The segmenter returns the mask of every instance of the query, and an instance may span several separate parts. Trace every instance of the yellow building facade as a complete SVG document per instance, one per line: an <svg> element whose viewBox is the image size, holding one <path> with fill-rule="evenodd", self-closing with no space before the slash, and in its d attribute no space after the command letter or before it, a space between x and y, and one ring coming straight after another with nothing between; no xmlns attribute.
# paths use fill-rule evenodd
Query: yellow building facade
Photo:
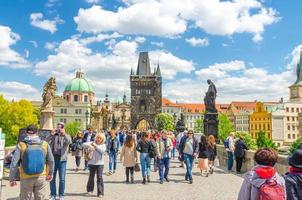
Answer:
<svg viewBox="0 0 302 200"><path fill-rule="evenodd" d="M264 131L267 135L268 138L272 139L272 118L271 113L270 113L265 110L262 102L257 102L256 106L256 110L250 115L250 133L252 137L252 138L256 139L258 135L257 135L260 131Z"/></svg>

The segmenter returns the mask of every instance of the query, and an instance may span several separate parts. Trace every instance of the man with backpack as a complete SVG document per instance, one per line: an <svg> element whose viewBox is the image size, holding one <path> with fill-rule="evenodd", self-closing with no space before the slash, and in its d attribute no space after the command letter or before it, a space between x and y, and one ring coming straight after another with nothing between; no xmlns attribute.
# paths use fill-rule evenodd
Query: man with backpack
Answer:
<svg viewBox="0 0 302 200"><path fill-rule="evenodd" d="M256 162L256 166L250 171L245 174L244 179L238 196L238 200L286 200L286 195L285 182L282 176L279 175L274 167L274 166L278 159L278 153L274 149L270 148L262 148L257 150L254 156L254 161Z"/></svg>
<svg viewBox="0 0 302 200"><path fill-rule="evenodd" d="M227 152L227 167L228 171L232 171L234 160L234 156L235 144L234 139L235 135L234 133L230 133L226 140L224 142L224 146Z"/></svg>
<svg viewBox="0 0 302 200"><path fill-rule="evenodd" d="M54 156L55 164L54 168L53 179L50 183L51 196L50 200L55 200L57 195L56 184L56 177L58 171L59 173L59 198L60 200L64 200L65 188L65 183L66 169L68 153L68 148L72 141L70 136L69 135L65 133L64 124L65 123L57 123L57 128L51 135L46 138L51 148L52 152Z"/></svg>
<svg viewBox="0 0 302 200"><path fill-rule="evenodd" d="M11 186L16 186L16 182L18 171L19 165L20 163L20 200L30 200L33 194L35 200L44 200L46 191L46 181L51 181L53 172L54 164L54 159L52 154L51 149L47 142L41 140L37 134L38 131L36 125L29 125L26 130L27 135L26 138L17 145L13 156L10 168L10 174L9 178Z"/></svg>

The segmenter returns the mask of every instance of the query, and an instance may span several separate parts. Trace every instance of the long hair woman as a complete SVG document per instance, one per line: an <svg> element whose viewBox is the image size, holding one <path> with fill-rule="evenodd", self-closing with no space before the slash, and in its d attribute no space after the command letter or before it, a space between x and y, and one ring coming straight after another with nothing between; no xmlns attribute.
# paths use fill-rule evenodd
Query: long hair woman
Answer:
<svg viewBox="0 0 302 200"><path fill-rule="evenodd" d="M199 147L198 164L198 168L200 168L201 174L203 176L208 177L208 146L207 137L204 135L202 135L200 140Z"/></svg>
<svg viewBox="0 0 302 200"><path fill-rule="evenodd" d="M141 183L146 184L146 179L148 183L149 182L150 182L151 164L151 159L149 155L150 149L152 149L153 148L151 143L149 139L148 138L149 136L147 132L142 132L142 136L137 145L136 150L141 153L140 154L141 170L142 172L143 182Z"/></svg>
<svg viewBox="0 0 302 200"><path fill-rule="evenodd" d="M213 135L210 135L208 138L208 146L209 158L208 156L209 164L208 162L209 166L209 171L211 175L214 171L214 162L217 155L216 143L215 138Z"/></svg>
<svg viewBox="0 0 302 200"><path fill-rule="evenodd" d="M94 190L94 178L96 173L97 175L97 196L100 197L104 196L104 192L103 175L102 177L104 166L104 155L106 151L105 136L106 135L98 133L95 137L95 141L86 143L83 144L84 148L87 148L88 155L86 156L88 161L89 169L89 177L87 185L87 195L92 195L92 194Z"/></svg>
<svg viewBox="0 0 302 200"><path fill-rule="evenodd" d="M72 149L72 155L75 156L76 167L75 171L78 171L80 166L81 160L81 158L83 154L83 133L80 131L79 131L76 136L73 140L72 144L71 147L72 145L71 151Z"/></svg>
<svg viewBox="0 0 302 200"><path fill-rule="evenodd" d="M123 145L121 152L120 158L121 162L124 158L123 165L125 167L126 177L126 183L129 183L129 174L130 172L131 182L132 183L134 183L134 167L137 162L137 154L135 146L135 141L132 135L127 135L126 138L125 142Z"/></svg>

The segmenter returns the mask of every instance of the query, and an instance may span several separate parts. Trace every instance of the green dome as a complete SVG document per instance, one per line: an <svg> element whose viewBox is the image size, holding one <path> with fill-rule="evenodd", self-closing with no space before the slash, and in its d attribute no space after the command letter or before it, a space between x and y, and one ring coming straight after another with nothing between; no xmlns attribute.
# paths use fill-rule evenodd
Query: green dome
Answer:
<svg viewBox="0 0 302 200"><path fill-rule="evenodd" d="M93 93L92 87L90 83L83 77L83 72L77 72L76 74L76 78L72 79L66 86L64 92L68 92L72 91L77 92L84 92Z"/></svg>

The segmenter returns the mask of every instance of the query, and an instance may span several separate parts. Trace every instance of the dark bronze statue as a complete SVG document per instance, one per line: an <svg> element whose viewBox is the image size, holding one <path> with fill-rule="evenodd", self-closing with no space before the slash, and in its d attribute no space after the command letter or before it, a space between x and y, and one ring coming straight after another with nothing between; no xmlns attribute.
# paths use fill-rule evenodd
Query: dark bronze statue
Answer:
<svg viewBox="0 0 302 200"><path fill-rule="evenodd" d="M183 113L181 113L181 116L179 120L177 121L176 126L176 130L178 133L186 131L185 130L185 121Z"/></svg>
<svg viewBox="0 0 302 200"><path fill-rule="evenodd" d="M211 80L207 80L208 86L209 84L208 91L207 90L206 94L204 98L205 109L207 113L217 113L216 105L215 101L216 103L216 98L217 92L216 88L214 84Z"/></svg>

